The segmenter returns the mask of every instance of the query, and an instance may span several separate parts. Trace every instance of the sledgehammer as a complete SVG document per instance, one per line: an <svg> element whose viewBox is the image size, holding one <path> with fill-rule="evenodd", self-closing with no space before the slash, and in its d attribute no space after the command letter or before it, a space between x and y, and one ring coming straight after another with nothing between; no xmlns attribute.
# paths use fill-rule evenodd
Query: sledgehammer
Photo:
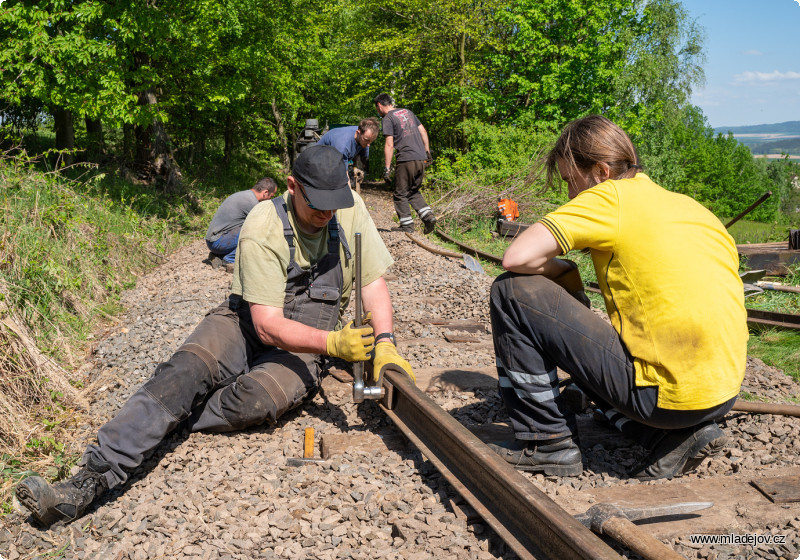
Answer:
<svg viewBox="0 0 800 560"><path fill-rule="evenodd" d="M708 508L713 506L713 502L687 502L661 506L656 506L644 508L623 508L613 504L606 503L594 505L584 513L576 516L577 520L597 534L606 535L648 560L686 560L684 557L636 525L632 521L651 518L685 514Z"/></svg>

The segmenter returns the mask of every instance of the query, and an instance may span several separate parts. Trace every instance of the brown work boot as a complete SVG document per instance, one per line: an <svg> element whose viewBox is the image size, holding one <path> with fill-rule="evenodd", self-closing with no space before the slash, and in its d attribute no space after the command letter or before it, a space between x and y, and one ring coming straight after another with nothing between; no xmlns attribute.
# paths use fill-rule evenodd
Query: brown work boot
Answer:
<svg viewBox="0 0 800 560"><path fill-rule="evenodd" d="M233 273L235 267L235 263L224 263L225 265L225 271L228 273Z"/></svg>
<svg viewBox="0 0 800 560"><path fill-rule="evenodd" d="M488 444L491 449L497 453L507 462L519 470L531 472L541 472L550 476L579 476L583 471L582 457L579 446L571 436L555 440L537 441L531 441L515 440L498 444Z"/></svg>
<svg viewBox="0 0 800 560"><path fill-rule="evenodd" d="M72 521L81 516L89 505L99 496L109 489L104 473L108 471L111 466L107 463L95 460L90 456L87 466L80 469L77 474L66 480L50 485L42 477L34 476L26 478L19 483L16 489L16 495L21 504L27 508L39 522L45 525L50 525L59 521Z"/></svg>
<svg viewBox="0 0 800 560"><path fill-rule="evenodd" d="M670 479L690 472L697 468L703 461L707 457L719 454L724 448L728 440L723 430L713 420L693 427L676 430L669 430L667 433L643 461L636 465L629 471L629 475L640 480L652 480L664 478Z"/></svg>

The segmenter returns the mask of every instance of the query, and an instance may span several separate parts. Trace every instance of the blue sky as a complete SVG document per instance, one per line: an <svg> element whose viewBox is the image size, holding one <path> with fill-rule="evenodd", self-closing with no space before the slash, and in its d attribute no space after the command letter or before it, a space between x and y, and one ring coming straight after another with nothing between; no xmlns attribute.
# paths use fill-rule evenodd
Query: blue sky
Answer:
<svg viewBox="0 0 800 560"><path fill-rule="evenodd" d="M693 92L692 103L700 107L712 127L766 124L800 120L800 0L682 0L682 4L693 18L705 29L706 83Z"/></svg>

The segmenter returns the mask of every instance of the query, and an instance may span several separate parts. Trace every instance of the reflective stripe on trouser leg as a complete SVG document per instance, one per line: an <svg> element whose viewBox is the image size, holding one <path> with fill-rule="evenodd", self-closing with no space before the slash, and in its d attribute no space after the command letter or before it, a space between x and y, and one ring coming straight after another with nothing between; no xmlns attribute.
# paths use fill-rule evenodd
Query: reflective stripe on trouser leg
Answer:
<svg viewBox="0 0 800 560"><path fill-rule="evenodd" d="M315 393L319 388L321 370L319 357L311 354L295 354L275 348L258 357L257 362L247 374L238 377L235 382L219 389L213 393L206 403L199 418L192 426L193 431L203 430L217 432L237 430L264 423L273 424L285 412L299 405L309 396Z"/></svg>
<svg viewBox="0 0 800 560"><path fill-rule="evenodd" d="M614 407L608 410L597 409L598 413L602 414L606 421L624 435L639 444L646 449L650 450L667 434L666 430L649 426L628 417Z"/></svg>
<svg viewBox="0 0 800 560"><path fill-rule="evenodd" d="M500 393L508 412L517 439L544 440L562 437L573 433L566 420L561 416L560 393L558 389L558 381L555 368L544 374L532 374L507 368L503 365L502 358L498 355L496 362L498 374Z"/></svg>
<svg viewBox="0 0 800 560"><path fill-rule="evenodd" d="M418 215L420 219L424 219L426 216L432 212L431 208L429 206L425 206L417 211Z"/></svg>
<svg viewBox="0 0 800 560"><path fill-rule="evenodd" d="M401 226L412 225L413 223L413 219L410 215L409 217L401 218L399 220L399 225Z"/></svg>

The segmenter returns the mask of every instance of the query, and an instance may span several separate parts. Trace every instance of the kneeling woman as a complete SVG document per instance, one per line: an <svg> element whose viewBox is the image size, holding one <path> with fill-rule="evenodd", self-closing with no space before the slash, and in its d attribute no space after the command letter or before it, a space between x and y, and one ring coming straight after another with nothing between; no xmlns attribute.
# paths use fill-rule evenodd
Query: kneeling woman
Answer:
<svg viewBox="0 0 800 560"><path fill-rule="evenodd" d="M529 228L512 243L502 259L506 272L495 281L491 294L491 315L501 392L515 432L515 441L492 447L518 469L556 475L578 476L583 470L574 415L566 409L558 391L557 366L567 372L622 432L638 440L650 453L630 474L641 479L672 478L696 468L705 457L721 452L728 438L715 421L732 409L745 373L747 331L742 282L738 275L738 257L734 241L716 216L691 198L665 190L642 173L635 148L626 133L608 119L595 115L576 120L567 126L546 159L547 187L557 184L559 175L567 184L570 201ZM589 309L577 266L557 256L582 248L590 251L611 326Z"/></svg>

